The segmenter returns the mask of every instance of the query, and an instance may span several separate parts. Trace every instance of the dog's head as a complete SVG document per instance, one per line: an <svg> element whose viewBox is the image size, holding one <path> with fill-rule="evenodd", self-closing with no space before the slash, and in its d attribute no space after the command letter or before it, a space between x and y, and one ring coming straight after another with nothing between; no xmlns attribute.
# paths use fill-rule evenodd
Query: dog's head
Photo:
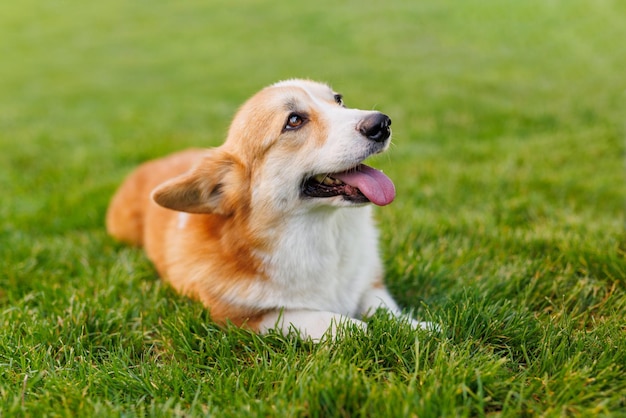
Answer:
<svg viewBox="0 0 626 418"><path fill-rule="evenodd" d="M153 197L160 205L176 210L199 213L231 214L241 205L251 208L264 207L272 210L286 211L322 205L335 206L351 206L372 202L378 205L387 205L396 197L392 181L379 171L362 164L363 160L388 148L391 135L391 119L382 113L348 108L344 105L342 96L326 85L306 80L288 80L267 87L248 100L240 109L232 122L226 142L220 147L213 150L190 172L166 183L155 190Z"/></svg>

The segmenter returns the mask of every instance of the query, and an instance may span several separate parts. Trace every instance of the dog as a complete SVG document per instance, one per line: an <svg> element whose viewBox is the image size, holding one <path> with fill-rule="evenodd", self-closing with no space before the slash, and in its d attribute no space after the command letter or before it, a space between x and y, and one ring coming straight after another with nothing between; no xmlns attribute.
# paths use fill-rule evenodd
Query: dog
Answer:
<svg viewBox="0 0 626 418"><path fill-rule="evenodd" d="M384 285L382 264L378 249L378 233L372 218L372 204L385 206L395 199L394 183L382 172L363 164L364 159L387 150L391 139L391 119L383 113L345 107L342 96L325 84L308 80L292 79L270 85L249 99L236 113L223 145L209 150L191 149L145 163L128 176L111 200L106 219L108 233L117 240L143 247L160 275L178 292L200 301L218 324L232 323L263 334L272 329L285 334L295 331L305 338L316 340L336 333L339 324L350 324L365 329L364 317L383 307L399 318L402 312ZM428 328L428 324L407 319L416 327Z"/></svg>

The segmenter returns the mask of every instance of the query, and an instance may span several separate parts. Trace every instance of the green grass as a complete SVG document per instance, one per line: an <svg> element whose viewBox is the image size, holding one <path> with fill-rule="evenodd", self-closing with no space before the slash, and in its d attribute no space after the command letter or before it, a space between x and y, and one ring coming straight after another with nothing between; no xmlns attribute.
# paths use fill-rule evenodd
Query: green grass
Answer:
<svg viewBox="0 0 626 418"><path fill-rule="evenodd" d="M0 4L0 417L19 416L401 416L626 416L626 298L624 145L626 76L626 4L615 0L506 1L502 0L347 2L316 1L311 3L242 1L125 2L117 0L91 3L22 1ZM238 105L264 85L293 76L329 81L345 95L348 106L382 109L394 119L393 150L373 162L396 181L398 201L377 211L389 287L403 306L441 325L441 335L415 332L379 313L371 319L368 333L347 329L342 340L315 345L276 335L260 337L241 330L217 328L198 304L188 301L161 284L142 252L116 244L104 233L103 218L111 193L135 164L187 146L218 146Z"/></svg>

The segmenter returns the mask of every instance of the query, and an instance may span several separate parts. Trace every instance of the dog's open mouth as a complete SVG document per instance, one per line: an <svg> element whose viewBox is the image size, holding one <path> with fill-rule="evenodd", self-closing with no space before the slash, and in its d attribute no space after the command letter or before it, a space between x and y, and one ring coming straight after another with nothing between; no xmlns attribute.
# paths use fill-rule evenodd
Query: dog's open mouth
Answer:
<svg viewBox="0 0 626 418"><path fill-rule="evenodd" d="M319 198L342 196L346 200L356 203L364 203L371 202L377 205L382 206L389 204L395 199L395 187L391 179L380 171L368 166L364 164L361 164L350 170L338 173L320 174L306 179L303 185L302 192L305 196Z"/></svg>

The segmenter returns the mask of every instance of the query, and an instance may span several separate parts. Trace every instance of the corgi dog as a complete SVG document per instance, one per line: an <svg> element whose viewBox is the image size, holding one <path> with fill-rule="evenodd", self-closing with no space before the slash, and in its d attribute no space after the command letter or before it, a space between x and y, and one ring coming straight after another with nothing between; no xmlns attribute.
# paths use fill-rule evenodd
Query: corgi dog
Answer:
<svg viewBox="0 0 626 418"><path fill-rule="evenodd" d="M208 309L213 320L223 325L228 322L263 333L273 329L283 333L295 331L305 338L319 340L327 334L334 335L339 324L351 323L361 328L367 328L361 318L381 307L400 317L400 309L384 285L377 230L372 219L372 205L388 205L395 199L395 189L391 180L380 171L363 164L364 159L387 150L391 136L391 118L379 112L354 109L345 106L341 95L327 85L307 80L293 79L270 85L249 99L238 111L221 146L210 150L191 149L145 163L128 176L113 197L107 212L106 221L108 233L118 240L143 247L159 273L176 291L198 300ZM427 324L408 319L415 326L427 327Z"/></svg>

